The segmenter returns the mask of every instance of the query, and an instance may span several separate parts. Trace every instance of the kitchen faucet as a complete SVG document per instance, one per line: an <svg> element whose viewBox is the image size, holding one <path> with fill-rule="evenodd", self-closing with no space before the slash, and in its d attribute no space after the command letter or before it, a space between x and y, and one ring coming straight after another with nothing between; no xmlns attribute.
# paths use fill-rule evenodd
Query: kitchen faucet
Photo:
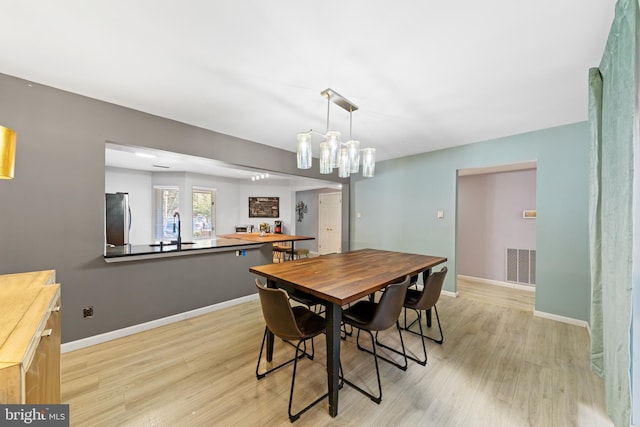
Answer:
<svg viewBox="0 0 640 427"><path fill-rule="evenodd" d="M180 247L181 243L181 233L180 216L179 212L175 212L173 216L173 222L174 220L173 227L173 231L175 234L176 230L176 216L177 218L177 234L178 232L177 239L177 246Z"/></svg>

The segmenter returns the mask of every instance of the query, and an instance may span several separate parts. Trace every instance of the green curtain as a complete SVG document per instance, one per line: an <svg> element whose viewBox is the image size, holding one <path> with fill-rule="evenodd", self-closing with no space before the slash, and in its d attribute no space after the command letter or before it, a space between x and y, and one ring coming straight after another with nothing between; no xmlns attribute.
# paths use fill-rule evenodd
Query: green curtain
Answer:
<svg viewBox="0 0 640 427"><path fill-rule="evenodd" d="M630 379L630 343L632 298L634 161L634 144L633 136L637 81L636 68L638 57L638 0L619 0L616 5L616 12L600 67L589 71L589 117L592 135L591 152L590 211L591 325L592 338L591 353L591 364L593 371L604 377L607 409L616 426L629 426L631 410Z"/></svg>

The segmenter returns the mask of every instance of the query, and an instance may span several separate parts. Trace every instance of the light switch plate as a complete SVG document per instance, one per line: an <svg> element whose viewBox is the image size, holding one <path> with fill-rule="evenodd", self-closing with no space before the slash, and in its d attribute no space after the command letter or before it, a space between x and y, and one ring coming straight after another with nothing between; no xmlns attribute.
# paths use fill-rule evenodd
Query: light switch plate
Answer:
<svg viewBox="0 0 640 427"><path fill-rule="evenodd" d="M443 219L444 217L444 211L440 210L438 210L437 213L437 218L439 219Z"/></svg>

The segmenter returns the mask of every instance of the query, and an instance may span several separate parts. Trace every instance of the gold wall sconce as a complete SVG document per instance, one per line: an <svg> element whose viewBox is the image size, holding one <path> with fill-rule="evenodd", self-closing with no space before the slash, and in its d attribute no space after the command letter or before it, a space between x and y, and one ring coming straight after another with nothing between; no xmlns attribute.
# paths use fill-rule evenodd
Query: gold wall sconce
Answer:
<svg viewBox="0 0 640 427"><path fill-rule="evenodd" d="M0 126L0 179L11 179L14 177L16 142L16 132L6 127Z"/></svg>

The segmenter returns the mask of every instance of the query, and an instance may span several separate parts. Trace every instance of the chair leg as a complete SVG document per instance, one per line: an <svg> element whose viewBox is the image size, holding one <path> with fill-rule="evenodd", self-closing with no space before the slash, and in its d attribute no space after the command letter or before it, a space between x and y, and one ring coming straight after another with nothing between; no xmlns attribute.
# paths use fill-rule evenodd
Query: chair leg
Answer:
<svg viewBox="0 0 640 427"><path fill-rule="evenodd" d="M377 337L379 332L376 332L374 342L382 347L397 353L397 354L402 355L404 359L404 363L403 365L392 360L386 357L381 355L377 355L377 357L391 364L404 371L406 371L408 366L407 357L400 326L398 321L396 321L396 327L398 331L400 338L402 349L402 353L397 350L389 347L379 342ZM358 332L356 344L359 350L372 354L374 353L367 348L363 347L359 344L359 334ZM374 349L375 352L375 346Z"/></svg>
<svg viewBox="0 0 640 427"><path fill-rule="evenodd" d="M265 331L263 335L263 338L256 367L256 376L258 380L262 379L268 374L280 368L285 366L301 357L302 359L306 354L306 346L305 348L305 352L298 358L298 353L296 350L296 354L294 358L284 362L277 366L267 370L261 373L259 371L261 359L265 345L268 329L269 328L265 327Z"/></svg>
<svg viewBox="0 0 640 427"><path fill-rule="evenodd" d="M348 325L343 322L341 326L341 338L342 340L346 340L347 336L352 336L353 332L353 327L350 325ZM349 327L349 331L347 331L347 326Z"/></svg>
<svg viewBox="0 0 640 427"><path fill-rule="evenodd" d="M313 338L311 338L311 345L312 351L310 355L307 351L306 341L305 339L304 346L304 350L302 356L299 358L301 358L305 356L309 359L313 361L315 353L314 342ZM296 345L289 341L290 340L283 339L284 342L290 345L296 349Z"/></svg>
<svg viewBox="0 0 640 427"><path fill-rule="evenodd" d="M405 310L405 328L401 328L413 334L421 336L421 341L423 349L423 355L424 355L423 359L419 359L408 354L405 354L407 358L412 360L423 366L425 366L427 362L427 353L425 339L426 338L423 333L422 325L421 320L421 312L417 310L413 310L417 312L417 317L416 321L412 322L410 326L417 322L419 326L420 332L419 334L411 330L407 329L406 324L406 307ZM382 345L384 344L378 343L382 346L398 354L402 354L398 350Z"/></svg>
<svg viewBox="0 0 640 427"><path fill-rule="evenodd" d="M436 338L425 335L422 335L426 338L433 341L438 344L442 344L444 340L442 329L438 313L437 308L434 304L433 308L435 312L440 334L440 338ZM406 307L405 310L405 316L404 325L405 325L403 329L406 331L417 335L418 333L410 329L416 322L420 322L422 317L419 311L417 319L412 322L407 326L406 322ZM422 330L422 326L420 329Z"/></svg>
<svg viewBox="0 0 640 427"><path fill-rule="evenodd" d="M349 324L342 322L341 327L341 338L342 340L346 340L347 336L352 336L353 334L353 326ZM350 302L347 306L347 308L351 306ZM347 326L349 327L349 331L347 331Z"/></svg>
<svg viewBox="0 0 640 427"><path fill-rule="evenodd" d="M343 381L350 386L368 397L377 404L380 404L382 397L382 393L378 362L378 356L376 350L375 340L373 335L370 331L366 330L366 332L370 334L372 344L373 352L366 351L374 355L374 360L376 369L376 373L378 385L378 396L375 396L356 385L350 381L343 377ZM360 329L358 329L357 340L358 341L360 333Z"/></svg>
<svg viewBox="0 0 640 427"><path fill-rule="evenodd" d="M375 338L376 344L399 355L403 356L404 360L404 366L383 356L377 356L380 358L395 366L404 371L406 371L408 364L407 359L416 360L410 356L406 354L406 348L405 348L400 326L399 321L396 321L396 327L398 331L401 343L402 352L394 348L388 346L382 343L378 339L378 332L376 332ZM366 349L361 349L364 351L369 351Z"/></svg>
<svg viewBox="0 0 640 427"><path fill-rule="evenodd" d="M300 416L312 407L328 396L328 392L323 395L315 400L311 403L295 414L291 413L292 406L293 396L295 384L295 379L297 367L297 363L299 358L298 353L300 350L300 345L306 340L300 340L296 347L296 357L294 357L294 363L291 386L288 409L288 414L289 418L292 423L296 421ZM300 358L304 357L304 353L303 353Z"/></svg>
<svg viewBox="0 0 640 427"><path fill-rule="evenodd" d="M435 312L440 334L440 338L438 339L432 338L427 336L425 337L439 344L442 344L444 340L443 334L439 317L437 309L437 308L434 304L434 308L433 306Z"/></svg>

